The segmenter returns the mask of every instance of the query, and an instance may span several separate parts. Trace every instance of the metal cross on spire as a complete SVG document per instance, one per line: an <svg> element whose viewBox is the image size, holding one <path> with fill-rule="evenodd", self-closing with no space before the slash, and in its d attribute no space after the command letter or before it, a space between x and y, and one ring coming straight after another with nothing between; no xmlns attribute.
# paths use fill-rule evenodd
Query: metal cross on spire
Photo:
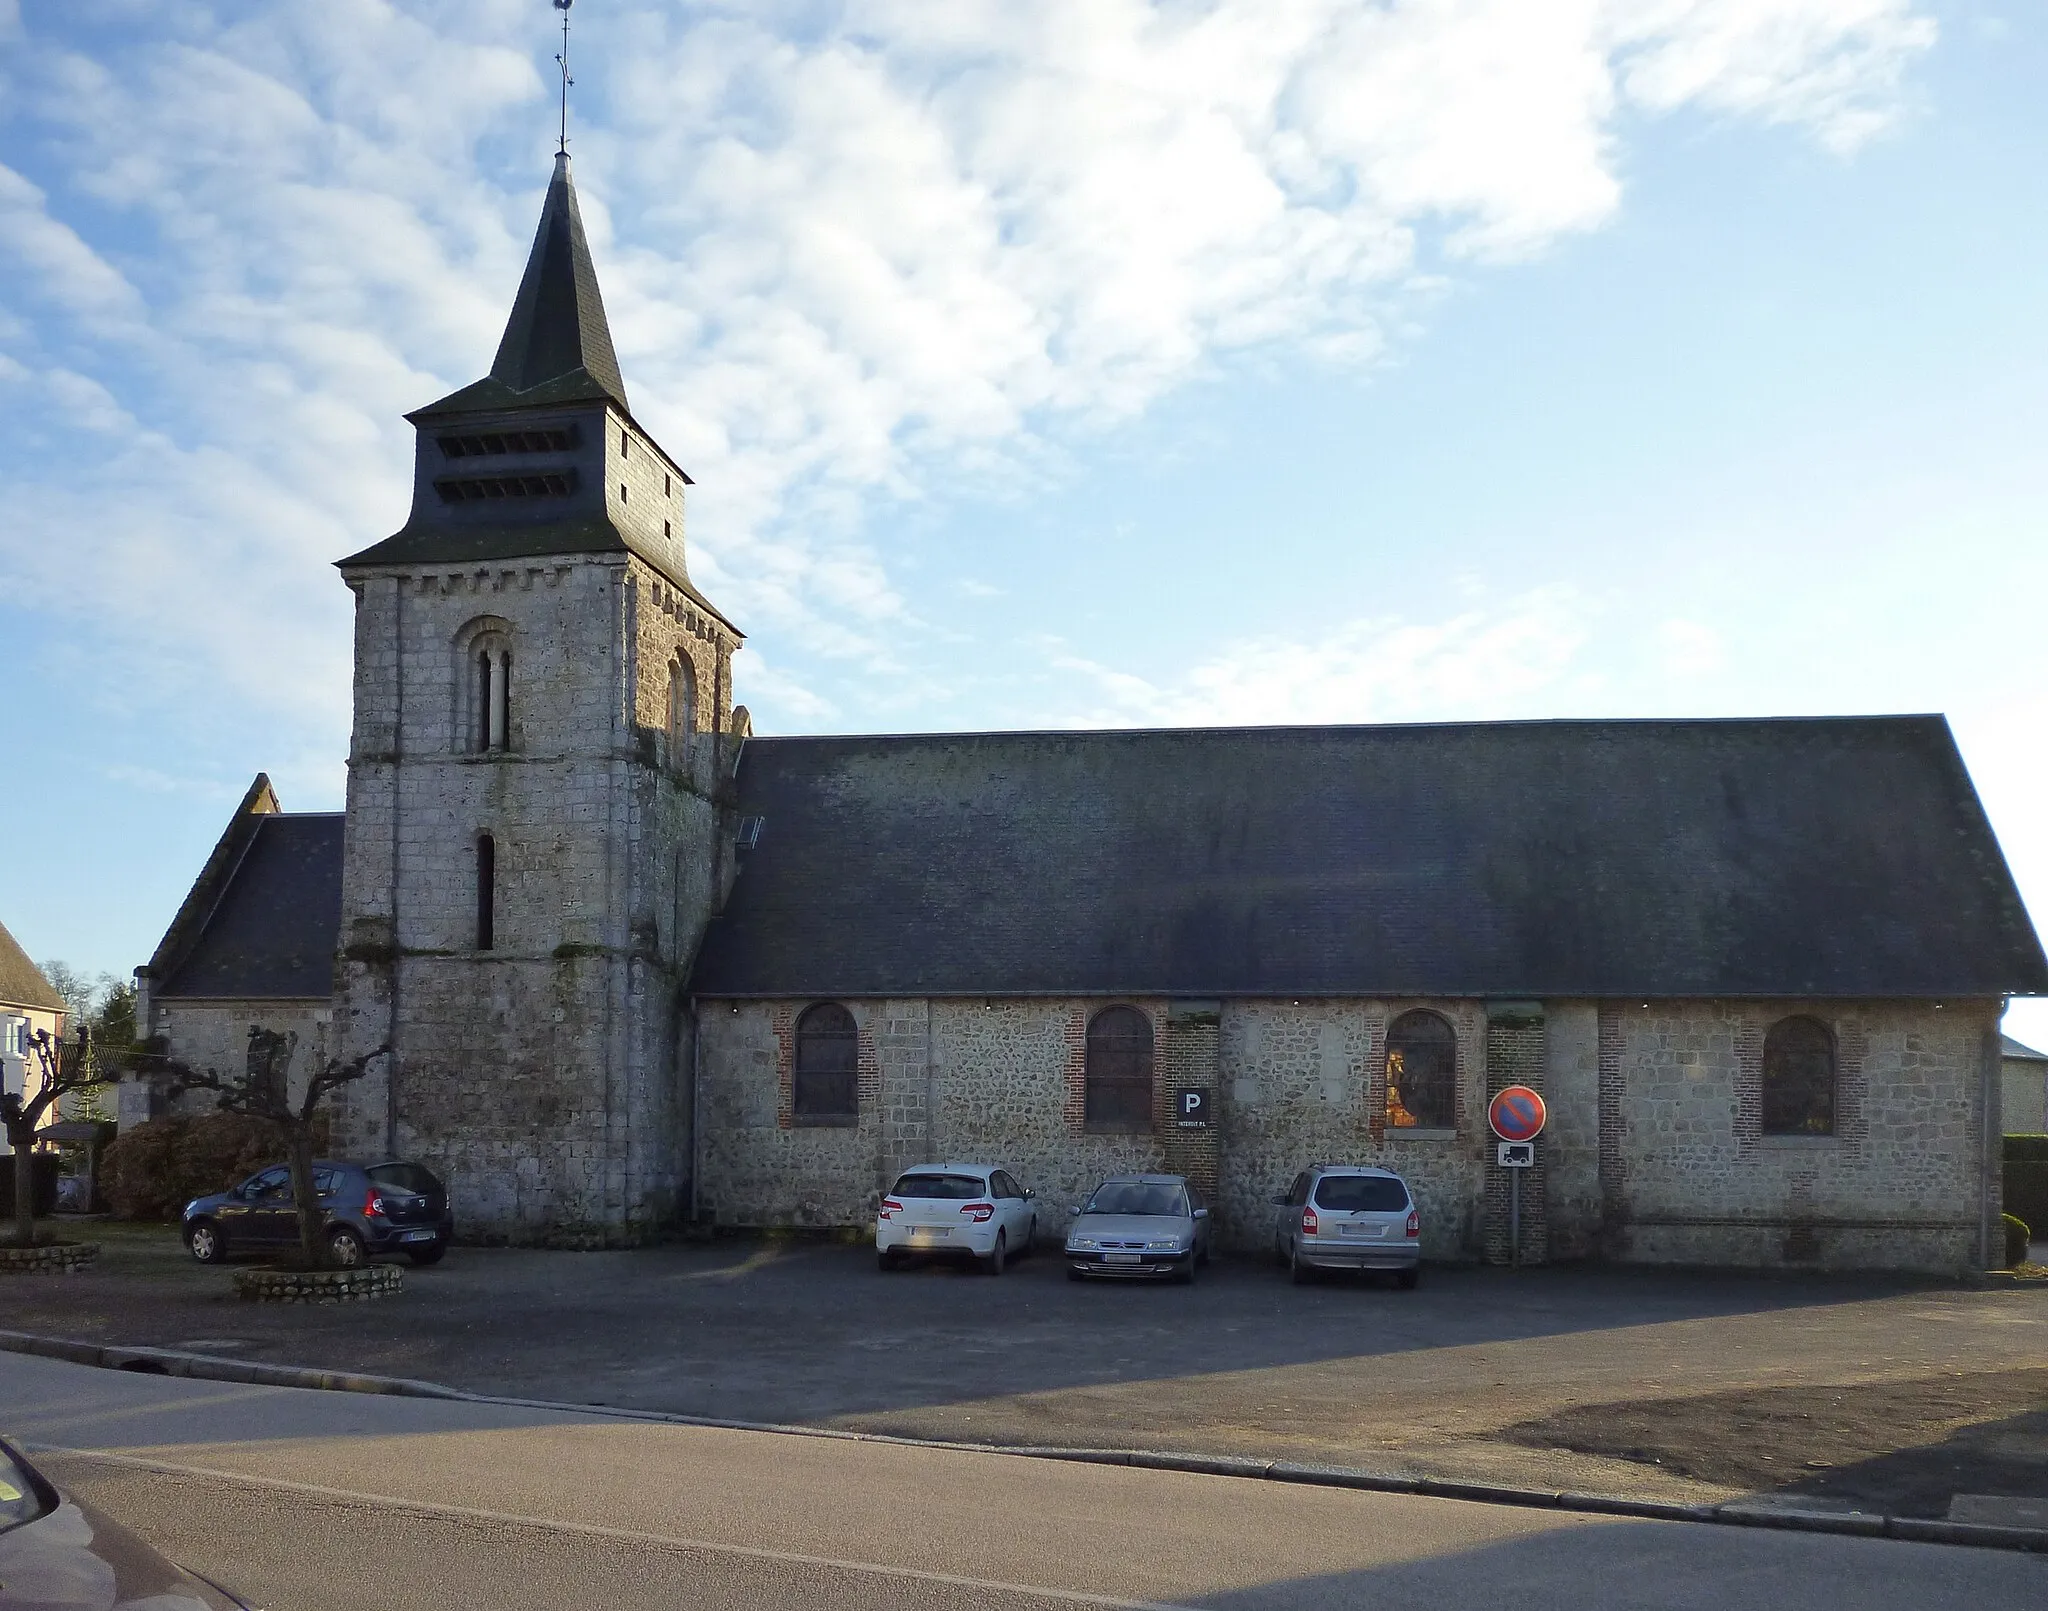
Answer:
<svg viewBox="0 0 2048 1611"><path fill-rule="evenodd" d="M561 72L561 99L559 151L566 155L568 90L574 84L569 65L569 40L570 10L574 0L553 0L553 5L562 15L563 46L556 59Z"/></svg>

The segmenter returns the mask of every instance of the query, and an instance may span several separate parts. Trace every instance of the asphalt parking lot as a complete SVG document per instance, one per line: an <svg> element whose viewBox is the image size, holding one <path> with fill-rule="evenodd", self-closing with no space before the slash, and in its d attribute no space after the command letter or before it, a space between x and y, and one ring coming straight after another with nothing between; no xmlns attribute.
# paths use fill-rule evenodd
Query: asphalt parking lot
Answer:
<svg viewBox="0 0 2048 1611"><path fill-rule="evenodd" d="M1193 1287L1068 1282L1056 1255L1021 1259L1000 1279L937 1264L884 1275L864 1247L736 1240L601 1253L457 1248L440 1267L410 1271L399 1299L307 1310L237 1303L223 1271L191 1265L166 1227L103 1227L101 1268L81 1277L15 1278L6 1291L11 1329L421 1378L482 1392L720 1417L996 1442L1184 1449L1672 1497L1782 1490L1854 1502L1940 1514L1954 1491L2048 1494L2048 1289L1978 1291L1881 1278L1753 1276L1584 1267L1518 1271L1431 1267L1417 1292L1351 1276L1297 1289L1271 1264L1219 1258Z"/></svg>

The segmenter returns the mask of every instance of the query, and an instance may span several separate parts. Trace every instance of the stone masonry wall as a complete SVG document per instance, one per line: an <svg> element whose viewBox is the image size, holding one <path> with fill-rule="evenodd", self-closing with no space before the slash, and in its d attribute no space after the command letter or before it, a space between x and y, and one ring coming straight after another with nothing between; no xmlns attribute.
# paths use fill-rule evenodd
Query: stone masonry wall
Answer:
<svg viewBox="0 0 2048 1611"><path fill-rule="evenodd" d="M327 1000L289 1000L269 998L244 1000L173 998L156 1000L142 1034L163 1036L168 1054L197 1069L215 1069L238 1077L246 1068L250 1027L297 1036L297 1044L286 1073L288 1092L294 1101L303 1096L306 1080L325 1060L332 1013ZM212 1108L211 1093L191 1092L181 1102L182 1111L201 1112Z"/></svg>
<svg viewBox="0 0 2048 1611"><path fill-rule="evenodd" d="M1504 1257L1503 1184L1484 1110L1489 1089L1519 1079L1544 1091L1551 1119L1523 1188L1524 1255L1718 1264L1960 1268L1968 1264L1976 1227L1979 1046L1996 1004L1549 1003L1494 1015L1472 1000L1226 1001L1215 1030L1219 1244L1262 1251L1276 1230L1270 1197L1312 1161L1383 1165L1406 1177L1419 1204L1428 1258ZM1169 1061L1158 1061L1159 1113L1151 1135L1086 1135L1077 1101L1086 1021L1105 1001L994 1000L847 1002L861 1028L865 1082L858 1126L808 1130L790 1125L783 1089L799 1003L702 1003L703 1207L724 1224L865 1225L887 1181L909 1163L947 1158L1002 1163L1039 1192L1049 1235L1094 1182L1115 1171L1162 1168L1177 1156L1164 1105ZM1837 1135L1792 1141L1759 1134L1762 1037L1770 1021L1790 1010L1817 1012L1834 1025L1841 1048ZM1384 1046L1387 1023L1418 1005L1442 1013L1458 1035L1456 1124L1441 1132L1392 1129L1385 1122ZM1140 1001L1165 1049L1169 1003Z"/></svg>
<svg viewBox="0 0 2048 1611"><path fill-rule="evenodd" d="M1997 1003L1783 1002L1624 1002L1600 1007L1600 1037L1608 1062L1619 1062L1619 1101L1609 1101L1602 1155L1608 1160L1604 1237L1609 1256L1647 1262L1966 1269L1975 1257L1981 1183L1981 1042L1998 1018ZM1761 1133L1762 1046L1769 1025L1794 1012L1815 1016L1830 1027L1837 1044L1836 1126L1829 1136L1771 1136Z"/></svg>
<svg viewBox="0 0 2048 1611"><path fill-rule="evenodd" d="M678 1217L687 1202L690 1106L679 1010L683 976L713 904L721 830L718 804L731 637L639 560L607 555L359 578L357 722L345 856L341 1009L344 1041L355 1053L389 1042L397 1054L345 1099L343 1132L358 1151L395 1146L443 1174L465 1234L580 1244L635 1239ZM511 645L509 748L498 754L475 749L470 642L486 628ZM667 665L680 652L698 669L698 742L676 755L666 734ZM490 833L496 854L493 946L477 948L477 838Z"/></svg>

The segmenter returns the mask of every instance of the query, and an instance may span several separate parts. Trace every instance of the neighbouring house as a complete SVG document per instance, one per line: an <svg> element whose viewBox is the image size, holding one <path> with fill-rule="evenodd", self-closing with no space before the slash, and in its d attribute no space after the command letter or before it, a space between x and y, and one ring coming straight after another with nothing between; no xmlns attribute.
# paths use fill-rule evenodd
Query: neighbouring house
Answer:
<svg viewBox="0 0 2048 1611"><path fill-rule="evenodd" d="M2001 1036L2002 1133L2035 1135L2048 1133L2048 1055L2030 1048L2008 1036Z"/></svg>
<svg viewBox="0 0 2048 1611"><path fill-rule="evenodd" d="M1174 1168L1209 1187L1224 1243L1265 1245L1271 1194L1313 1160L1386 1163L1412 1181L1431 1257L1507 1257L1508 1183L1483 1115L1505 1083L1537 1086L1552 1115L1520 1192L1525 1256L1741 1265L1981 1267L1998 1233L1999 1020L2009 996L2048 993L2048 964L1945 720L1938 716L756 738L730 691L740 632L688 578L682 472L629 407L564 156L491 374L418 412L413 508L403 530L339 563L355 601L354 722L344 816L286 816L259 778L144 974L143 1029L192 1062L236 1057L253 1023L346 1058L390 1048L338 1101L339 1145L418 1158L443 1175L471 1235L582 1246L636 1240L675 1223L861 1225L899 1169L927 1158L989 1158L1036 1186L1051 1217L1111 1170Z"/></svg>
<svg viewBox="0 0 2048 1611"><path fill-rule="evenodd" d="M339 910L343 814L284 814L267 776L257 775L149 962L136 971L138 1036L156 1040L189 1065L239 1071L245 1066L251 1027L285 1033L297 1042L285 1076L296 1084L327 1055ZM131 1082L120 1087L120 1122L131 1125L153 1115L154 1101L148 1086Z"/></svg>
<svg viewBox="0 0 2048 1611"><path fill-rule="evenodd" d="M61 1039L68 1016L67 1004L4 926L0 924L0 1090L14 1095L33 1095L38 1086L37 1064L30 1050L31 1039L39 1032ZM11 1146L0 1131L0 1157L11 1153ZM53 1123L58 1116L53 1112L48 1119Z"/></svg>

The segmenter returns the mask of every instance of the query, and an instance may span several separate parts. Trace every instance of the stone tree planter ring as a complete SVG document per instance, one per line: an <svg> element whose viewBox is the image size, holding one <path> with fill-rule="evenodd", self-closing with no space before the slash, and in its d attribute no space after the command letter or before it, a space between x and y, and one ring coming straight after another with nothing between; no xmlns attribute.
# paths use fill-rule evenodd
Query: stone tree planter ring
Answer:
<svg viewBox="0 0 2048 1611"><path fill-rule="evenodd" d="M354 1268L305 1271L276 1268L254 1268L235 1271L233 1279L237 1295L245 1301L312 1304L363 1301L399 1294L403 1289L403 1269L395 1264L372 1264Z"/></svg>
<svg viewBox="0 0 2048 1611"><path fill-rule="evenodd" d="M30 1247L0 1246L0 1273L82 1273L97 1257L101 1248L95 1243L39 1243Z"/></svg>

